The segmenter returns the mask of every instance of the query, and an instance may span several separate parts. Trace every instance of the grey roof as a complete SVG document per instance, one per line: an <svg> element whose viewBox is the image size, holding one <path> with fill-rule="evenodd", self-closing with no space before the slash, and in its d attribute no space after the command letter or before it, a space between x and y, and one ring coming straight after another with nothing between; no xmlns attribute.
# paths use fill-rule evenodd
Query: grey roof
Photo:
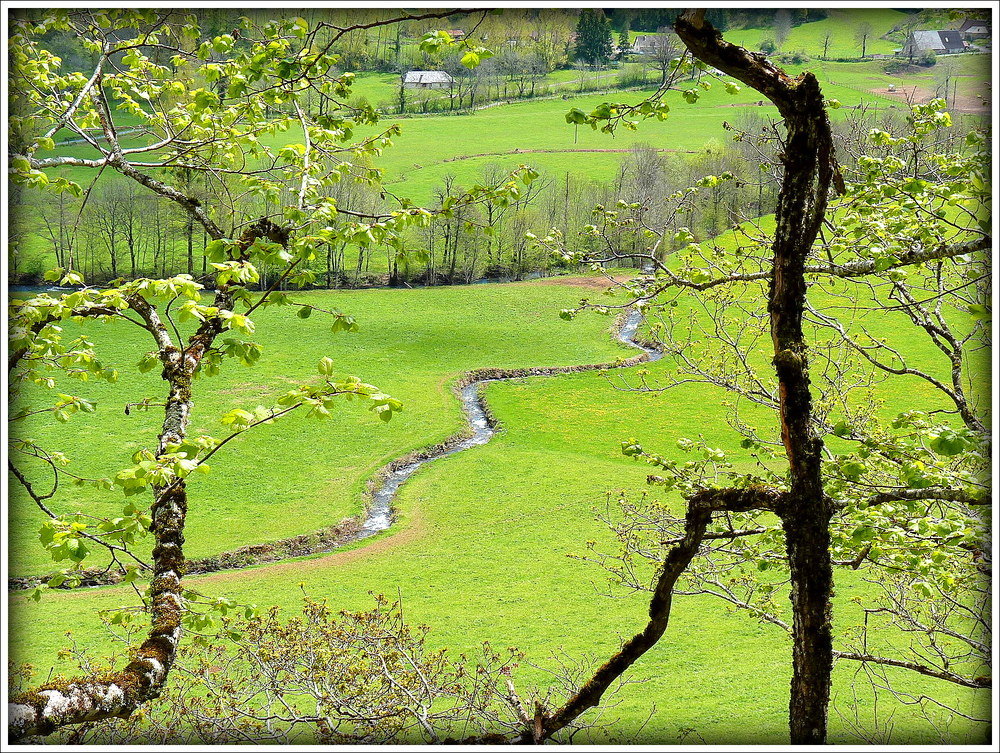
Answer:
<svg viewBox="0 0 1000 753"><path fill-rule="evenodd" d="M659 52L660 50L669 49L673 44L673 40L670 39L670 35L664 34L650 34L648 35L637 35L632 45L631 49L635 52L643 52L648 51Z"/></svg>
<svg viewBox="0 0 1000 753"><path fill-rule="evenodd" d="M419 84L431 84L436 83L451 84L453 81L452 77L446 72L442 71L408 71L404 77L404 83Z"/></svg>
<svg viewBox="0 0 1000 753"><path fill-rule="evenodd" d="M947 31L942 31L938 32L941 39L945 47L949 49L953 48L960 49L964 49L965 45L960 33L958 31L951 30Z"/></svg>
<svg viewBox="0 0 1000 753"><path fill-rule="evenodd" d="M657 46L663 43L665 40L663 35L637 35L633 43L634 46Z"/></svg>
<svg viewBox="0 0 1000 753"><path fill-rule="evenodd" d="M991 19L966 19L958 30L961 32L966 32L974 28L982 27L989 31L991 27Z"/></svg>
<svg viewBox="0 0 1000 753"><path fill-rule="evenodd" d="M936 50L940 49L949 50L964 50L964 43L959 32L953 31L920 30L912 32L913 42L915 49L922 50Z"/></svg>

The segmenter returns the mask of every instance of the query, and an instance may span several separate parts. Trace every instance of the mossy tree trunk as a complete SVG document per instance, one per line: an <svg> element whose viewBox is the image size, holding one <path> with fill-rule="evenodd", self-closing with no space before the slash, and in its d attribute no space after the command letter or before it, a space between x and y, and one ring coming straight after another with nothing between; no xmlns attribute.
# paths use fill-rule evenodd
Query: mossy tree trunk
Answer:
<svg viewBox="0 0 1000 753"><path fill-rule="evenodd" d="M129 664L119 671L99 673L46 684L11 698L8 708L8 732L11 742L30 736L50 734L60 727L114 717L126 718L142 704L160 695L173 665L182 632L183 597L182 580L185 564L183 549L187 499L185 481L179 478L164 486L154 488L150 529L155 539L152 554L153 576L149 591L150 630ZM196 368L225 326L221 317L207 318L181 348L174 342L156 307L137 294L126 299L130 310L135 313L156 344L167 394L156 455L161 456L186 438L193 407L191 386ZM239 240L244 253L259 236L286 245L288 234L265 219L252 225ZM228 286L220 286L212 304L221 310L232 310L234 301ZM80 310L80 316L107 314L107 309ZM24 352L12 354L8 368L13 369Z"/></svg>
<svg viewBox="0 0 1000 753"><path fill-rule="evenodd" d="M793 79L762 56L725 42L719 33L703 19L703 12L688 12L676 21L675 29L695 57L740 80L768 97L780 111L786 130L783 158L784 170L777 207L768 308L779 389L781 436L789 466L789 490L775 510L781 519L789 561L793 618L793 670L789 714L792 743L824 743L826 736L832 664L831 602L833 583L829 525L834 510L823 492L821 469L822 440L814 433L807 351L802 325L806 296L805 263L823 220L834 169L833 143L830 126L818 81L810 72Z"/></svg>

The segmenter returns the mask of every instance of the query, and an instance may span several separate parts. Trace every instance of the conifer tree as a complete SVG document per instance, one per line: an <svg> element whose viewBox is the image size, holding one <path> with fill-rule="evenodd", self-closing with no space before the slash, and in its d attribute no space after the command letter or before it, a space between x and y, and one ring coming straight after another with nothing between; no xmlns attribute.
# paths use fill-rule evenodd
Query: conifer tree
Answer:
<svg viewBox="0 0 1000 753"><path fill-rule="evenodd" d="M581 11L576 30L577 37L575 52L576 59L584 61L593 66L608 62L613 54L613 40L610 22L601 9L592 9L588 8Z"/></svg>

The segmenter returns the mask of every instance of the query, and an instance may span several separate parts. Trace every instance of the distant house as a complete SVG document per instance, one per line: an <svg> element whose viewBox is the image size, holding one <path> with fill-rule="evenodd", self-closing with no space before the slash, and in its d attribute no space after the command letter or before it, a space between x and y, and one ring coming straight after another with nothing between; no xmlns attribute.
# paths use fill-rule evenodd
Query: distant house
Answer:
<svg viewBox="0 0 1000 753"><path fill-rule="evenodd" d="M966 47L960 31L942 31L921 30L910 33L900 55L911 57L920 56L928 52L936 54L950 54L964 52Z"/></svg>
<svg viewBox="0 0 1000 753"><path fill-rule="evenodd" d="M449 88L453 85L454 79L448 73L441 71L410 71L404 74L403 81L403 86L407 88L436 89L444 89Z"/></svg>
<svg viewBox="0 0 1000 753"><path fill-rule="evenodd" d="M466 31L459 29L450 29L446 30L453 40L459 40L463 39L466 35Z"/></svg>
<svg viewBox="0 0 1000 753"><path fill-rule="evenodd" d="M649 35L638 35L634 41L630 50L633 54L648 55L655 55L665 49L678 49L677 45L673 43L669 35L663 34Z"/></svg>
<svg viewBox="0 0 1000 753"><path fill-rule="evenodd" d="M988 19L966 19L958 30L966 39L981 39L991 37L991 21Z"/></svg>

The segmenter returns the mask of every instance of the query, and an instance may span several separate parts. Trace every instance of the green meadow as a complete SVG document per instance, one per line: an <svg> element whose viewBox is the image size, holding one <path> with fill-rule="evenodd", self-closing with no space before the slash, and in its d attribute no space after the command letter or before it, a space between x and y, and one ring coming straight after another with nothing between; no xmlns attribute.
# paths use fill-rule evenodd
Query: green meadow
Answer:
<svg viewBox="0 0 1000 753"><path fill-rule="evenodd" d="M196 494L205 501L188 520L188 555L195 557L315 530L361 512L364 483L380 466L409 451L444 440L461 429L465 421L449 386L460 373L482 366L513 367L611 361L630 352L601 335L610 322L596 318L572 328L557 317L558 310L579 301L577 288L537 283L519 288L517 296L497 286L298 293L294 298L323 308L334 307L358 318L360 332L334 335L320 314L302 321L292 308L263 310L257 314L255 339L266 346L266 355L251 369L232 363L221 376L199 380L195 387L196 414L191 431L223 438L227 432L217 419L226 411L239 406L273 405L278 396L298 384L318 379L316 362L328 355L337 363L338 375L356 375L405 402L402 419L385 425L359 404L345 402L333 418L322 422L295 415L240 438L212 464L212 472L198 480ZM67 428L75 446L70 452L75 472L88 477L103 477L128 464L131 454L142 447L155 447L156 415L124 410L125 404L158 397L161 382L156 371L140 375L135 363L148 346L141 331L129 325L106 325L86 329L98 344L104 363L122 370L119 384L69 382L60 388L97 402L96 419L63 426L36 416L22 431L46 444L65 442ZM14 497L12 534L18 542L34 541L37 524L30 501ZM37 546L12 547L12 572L22 574L47 568L46 556ZM110 514L120 502L97 490L80 488L70 498L81 509ZM270 520L262 539L261 517Z"/></svg>
<svg viewBox="0 0 1000 753"><path fill-rule="evenodd" d="M650 448L677 457L676 438L702 436L710 445L735 450L736 438L724 421L723 394L698 384L645 395L620 389L628 371L529 378L490 384L485 395L504 428L490 443L428 464L403 486L397 500L398 518L390 530L350 551L188 579L189 586L203 593L295 611L304 592L347 609L366 607L372 592L401 597L409 620L429 624L434 645L471 653L482 642L521 648L535 664L548 665L560 651L576 660L597 661L645 623L645 597L607 598L604 572L569 555L585 553L588 540L612 550L612 536L596 516L605 509L606 493L641 494L648 469L621 456L619 441L633 437ZM360 333L333 337L312 318L303 322L272 311L260 319L258 334L267 354L253 370L235 368L196 397L196 430L217 431L213 416L230 405L257 405L290 381L309 379L317 357L331 355L341 371L358 374L405 400L407 409L386 427L350 404L326 422L287 419L236 441L202 481L192 482L187 551L193 556L304 532L358 511L362 481L380 465L408 450L437 442L462 427L461 411L449 386L462 371L479 366L561 365L612 360L632 352L609 338L609 318L589 314L565 323L556 313L594 290L553 280L465 287L308 294L310 302L349 310L363 322ZM665 639L637 666L610 713L618 733L642 729L638 742L678 742L690 727L708 742L783 742L786 738L788 645L779 633L704 598L680 598ZM111 587L47 594L38 605L11 597L13 623L34 627L13 633L12 654L47 673L67 630L97 652L111 647L97 625L97 610L120 605L129 592ZM121 414L121 400L156 394L154 378L100 402L101 434L80 420L49 437L87 465L87 448L106 447L100 465L108 469L144 440ZM45 569L30 535L38 520L20 503L15 510L11 549L22 572ZM836 613L841 628L861 618L852 597L864 597L871 589L852 573L838 574ZM887 410L909 409L932 399L913 379L883 394ZM968 709L987 702L985 696L899 676L901 687L936 692ZM935 740L933 730L904 707L894 717L900 743ZM907 332L901 317L871 317L879 332L898 340ZM109 330L110 361L123 360L130 335ZM834 692L849 697L853 667L838 667ZM961 720L951 728L958 740L974 739L982 730ZM834 711L832 741L850 740L847 723ZM518 682L546 684L548 675L525 666ZM646 367L653 377L668 375L674 365L665 360ZM753 411L743 417L767 429L774 417ZM920 364L941 370L941 362L926 348ZM872 714L862 688L860 714ZM101 510L97 497L80 504Z"/></svg>
<svg viewBox="0 0 1000 753"><path fill-rule="evenodd" d="M628 151L638 144L650 145L667 153L686 154L717 148L730 138L722 123L739 123L744 115L777 117L772 105L756 106L762 97L746 87L732 96L717 83L691 105L677 91L663 95L672 108L665 122L643 121L635 132L620 127L613 136L565 123L565 113L573 106L588 112L605 100L636 104L655 90L575 95L570 88L565 95L501 105L460 115L386 116L382 123L399 122L402 132L374 163L384 171L385 185L393 194L427 205L433 205L446 177L460 186L482 182L485 170L511 170L525 163L540 171L544 184L559 184L569 175L600 183L614 180ZM825 94L846 106L831 113L835 120L847 117L851 107L864 103L882 109L904 110L906 93L927 97L937 91L945 65L951 69L961 102L974 102L977 96L989 96L990 55L951 56L930 69L913 68L902 73L886 74L881 61L847 63L817 60L815 50L807 48L813 59L801 65L785 66L791 75L812 70L820 80ZM902 14L886 9L870 11L834 11L828 19L794 27L789 39L808 32L810 40L820 33L815 29L837 23L840 38L851 32L850 24L864 16L878 30L888 30ZM396 74L358 73L353 93L375 103L395 91ZM55 256L39 228L21 240L20 252L41 270L55 265ZM576 78L610 73L567 70L550 73L554 83L567 84ZM94 180L94 172L86 168L66 168L64 174L86 186ZM59 146L59 154L84 157L96 156L88 145ZM275 147L301 139L294 130L265 141ZM734 42L757 30L731 31ZM27 223L41 223L28 207ZM100 180L122 180L119 176L105 172ZM897 87L897 95L884 93L891 83Z"/></svg>
<svg viewBox="0 0 1000 753"><path fill-rule="evenodd" d="M861 46L856 40L857 32L866 24L870 26L871 34L866 43L866 54L890 54L902 44L880 38L908 16L904 13L886 8L829 9L827 18L792 27L780 49L784 52L803 51L814 58L822 55L824 38L829 34L830 38L826 58L859 58L861 53ZM754 28L750 29L735 29L727 32L726 38L749 49L757 49L764 38L774 39L773 29Z"/></svg>
<svg viewBox="0 0 1000 753"><path fill-rule="evenodd" d="M375 592L401 599L409 622L429 624L432 645L471 655L482 642L522 649L532 664L553 668L561 656L594 667L646 624L647 597L610 586L602 570L578 558L592 541L603 551L614 551L613 535L598 517L621 494L682 503L645 485L651 467L622 456L621 441L633 438L649 450L681 460L677 438L698 438L729 452L739 468L751 468L726 420L725 393L700 383L654 393L625 390L645 370L653 381L676 375L677 364L666 359L628 370L578 373L489 383L484 394L502 428L489 443L427 464L400 488L391 529L338 552L186 579L190 589L295 614L305 594L344 609L367 609ZM326 421L295 414L237 438L213 459L210 473L190 480L185 552L192 559L308 533L362 513L366 483L390 461L453 436L466 425L453 385L468 370L605 363L636 354L612 338L613 318L589 313L564 322L558 311L601 295L597 278L583 276L489 285L294 293L295 300L355 316L359 332L335 335L319 313L299 320L293 307L257 311L255 339L265 352L253 368L227 362L221 376L196 381L191 434L227 435L218 418L231 408L273 405L282 392L317 379L319 358L332 357L338 375L355 375L404 402L404 410L386 425L362 403L344 401ZM731 138L723 126L749 114L778 117L751 88L729 96L718 83L690 105L679 92L668 92L669 118L610 135L564 122L571 106L588 112L604 101L639 102L654 90L571 95L575 79L593 73L567 69L550 74L546 83L567 87L563 96L496 106L463 115L386 116L384 123L400 122L403 131L379 160L389 192L429 205L447 176L461 186L481 181L485 170L530 164L552 185L573 174L597 182L613 181L626 154L640 143L679 156L702 154ZM638 664L601 718L613 725L583 742L779 744L787 742L790 644L781 632L706 597L677 597L667 634ZM134 325L69 323L66 334L89 333L105 363L121 370L118 384L67 381L57 389L95 401L98 412L60 424L43 415L28 419L20 433L69 455L73 473L100 478L128 465L135 450L155 447L161 408L125 413L125 405L163 399L158 372L140 374L135 362L152 345ZM815 71L826 95L847 106L830 112L836 121L862 103L903 111L903 98L880 93L891 83L933 93L943 66L888 75L878 61L847 63L818 60L825 34L833 33L828 57L856 57L855 30L863 22L873 26L868 53L888 53L899 44L878 38L906 16L890 9L830 11L829 18L792 28L782 51L804 50L814 59L788 72ZM115 648L97 613L136 600L125 586L46 593L38 604L10 594L11 658L33 664L41 678L74 670L58 653L72 637L100 657ZM900 312L869 311L855 300L854 321L897 346L917 368L946 376L950 366ZM38 543L39 512L12 484L8 534L10 575L40 575L56 569ZM868 683L845 661L835 670L830 743L857 743L852 723L870 724L876 709ZM974 715L989 713L990 694L889 669L894 685L916 695L925 693ZM941 406L935 392L921 379L905 376L884 383L877 394L881 414ZM839 634L858 624L875 588L847 569L837 572L835 619ZM56 512L111 515L124 501L116 494L80 486L56 497ZM892 706L895 744L936 744L939 731L912 706ZM970 55L948 59L962 98L984 93L990 58ZM397 96L396 74L358 73L353 94L377 105ZM958 717L946 729L953 743L981 742L985 727ZM514 676L520 687L547 686L552 676L527 663ZM775 416L755 406L740 416L767 434L776 434ZM970 388L988 401L987 362L973 363ZM24 248L54 265L51 249L38 233L23 239ZM727 31L727 38L755 49L767 30ZM750 360L768 373L770 340ZM744 297L766 306L764 286L748 285ZM70 167L66 175L88 183L94 171ZM58 153L94 156L86 145L73 145ZM269 141L274 147L299 139L291 131ZM675 316L696 312L695 304L681 299ZM30 479L45 490L48 476L37 468ZM713 242L730 251L734 236L725 233ZM28 390L27 402L52 397Z"/></svg>
<svg viewBox="0 0 1000 753"><path fill-rule="evenodd" d="M620 127L613 136L565 123L565 114L573 106L588 112L605 100L636 103L653 93L654 89L550 98L507 104L459 115L434 115L400 118L387 115L384 122L400 122L402 133L377 161L394 193L421 203L434 203L434 191L448 174L461 185L478 181L484 164L491 161L509 169L525 163L538 167L547 178L560 178L567 172L605 182L615 178L622 154L638 143L680 152L697 152L729 138L722 123L738 121L742 108L752 106L752 112L775 118L773 106L753 107L762 97L745 86L737 95L729 95L718 83L709 90L700 92L698 103L688 104L677 90L664 95L672 110L665 122L643 121L635 132ZM785 66L792 75L808 70L814 72L823 84L824 94L850 107L863 102L903 110L903 97L874 93L894 84L899 88L918 86L924 93L935 91L935 68L914 70L903 74L885 74L880 62L842 63L813 60L805 64ZM967 55L947 60L957 75L960 97L986 93L982 85L989 77L989 56ZM358 74L354 90L365 97L373 81L383 80L392 74ZM85 145L59 148L62 155L93 157L93 150ZM69 168L65 175L85 183L94 176L85 168ZM300 138L294 131L264 141L276 147ZM846 117L846 110L832 111L835 118Z"/></svg>

